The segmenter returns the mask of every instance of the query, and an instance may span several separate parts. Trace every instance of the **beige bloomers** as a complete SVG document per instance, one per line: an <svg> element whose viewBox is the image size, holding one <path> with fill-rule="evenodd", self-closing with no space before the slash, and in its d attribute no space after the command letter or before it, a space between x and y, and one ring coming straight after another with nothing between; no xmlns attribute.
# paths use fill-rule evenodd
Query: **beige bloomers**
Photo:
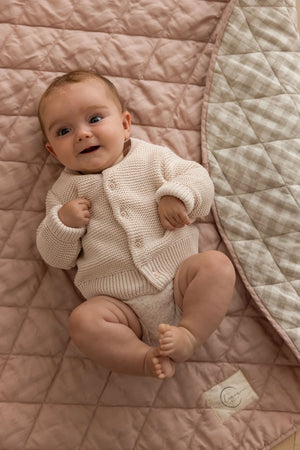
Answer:
<svg viewBox="0 0 300 450"><path fill-rule="evenodd" d="M182 312L174 300L173 291L173 281L168 284L164 290L157 293L158 294L153 294L141 296L128 300L124 300L124 303L131 307L137 316L139 320L142 330L142 341L151 346L155 346L158 345L158 334L157 329L159 324L164 323L171 325L177 326L181 318Z"/></svg>

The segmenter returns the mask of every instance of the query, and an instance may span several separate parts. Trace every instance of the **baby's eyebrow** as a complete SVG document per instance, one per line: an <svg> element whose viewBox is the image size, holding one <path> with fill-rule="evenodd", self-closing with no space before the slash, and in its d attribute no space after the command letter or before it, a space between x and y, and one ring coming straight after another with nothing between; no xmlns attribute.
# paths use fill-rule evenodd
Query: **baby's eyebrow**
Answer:
<svg viewBox="0 0 300 450"><path fill-rule="evenodd" d="M97 109L101 109L101 110L109 108L105 105L95 104L96 105L92 105L87 108L86 107L86 111Z"/></svg>
<svg viewBox="0 0 300 450"><path fill-rule="evenodd" d="M60 124L64 121L62 120L58 119L54 121L49 125L48 130L49 131L50 131L59 124Z"/></svg>

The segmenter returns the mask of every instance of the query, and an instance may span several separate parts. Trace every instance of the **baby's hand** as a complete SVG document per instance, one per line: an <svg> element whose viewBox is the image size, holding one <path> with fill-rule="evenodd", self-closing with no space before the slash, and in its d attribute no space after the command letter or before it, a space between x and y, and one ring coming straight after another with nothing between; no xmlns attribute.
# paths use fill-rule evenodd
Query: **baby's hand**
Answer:
<svg viewBox="0 0 300 450"><path fill-rule="evenodd" d="M83 198L78 198L66 203L59 209L58 214L59 218L63 224L69 227L76 228L80 228L88 225L90 216L89 209L91 205L87 199Z"/></svg>
<svg viewBox="0 0 300 450"><path fill-rule="evenodd" d="M186 225L190 225L190 220L187 214L185 206L183 202L177 198L172 196L165 196L161 198L159 203L158 210L159 215L162 226L167 230L172 231L177 228L181 228Z"/></svg>

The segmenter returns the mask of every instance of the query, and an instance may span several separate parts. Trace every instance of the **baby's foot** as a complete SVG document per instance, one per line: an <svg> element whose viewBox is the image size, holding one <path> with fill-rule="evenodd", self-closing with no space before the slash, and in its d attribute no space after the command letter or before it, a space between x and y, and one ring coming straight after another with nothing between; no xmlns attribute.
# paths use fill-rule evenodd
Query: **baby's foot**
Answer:
<svg viewBox="0 0 300 450"><path fill-rule="evenodd" d="M160 346L159 344L160 356L169 356L173 360L177 362L181 362L185 361L191 357L195 350L197 343L196 339L192 333L184 327L178 326L178 327L165 324L161 324L158 326L159 340Z"/></svg>
<svg viewBox="0 0 300 450"><path fill-rule="evenodd" d="M160 356L158 348L151 348L146 355L145 360L145 375L152 376L159 378L159 379L170 378L174 375L175 371L175 365L168 356Z"/></svg>
<svg viewBox="0 0 300 450"><path fill-rule="evenodd" d="M152 358L152 361L156 375L159 379L170 378L174 375L175 371L175 367L174 364L169 357L159 356Z"/></svg>

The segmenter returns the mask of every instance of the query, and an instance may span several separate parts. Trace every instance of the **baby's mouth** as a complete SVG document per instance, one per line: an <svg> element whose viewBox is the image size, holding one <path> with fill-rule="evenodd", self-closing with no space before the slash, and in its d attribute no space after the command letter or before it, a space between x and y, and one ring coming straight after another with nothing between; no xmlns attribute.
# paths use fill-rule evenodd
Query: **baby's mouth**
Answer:
<svg viewBox="0 0 300 450"><path fill-rule="evenodd" d="M80 152L80 154L84 154L93 152L99 149L101 147L99 146L92 146L90 147L89 147Z"/></svg>

